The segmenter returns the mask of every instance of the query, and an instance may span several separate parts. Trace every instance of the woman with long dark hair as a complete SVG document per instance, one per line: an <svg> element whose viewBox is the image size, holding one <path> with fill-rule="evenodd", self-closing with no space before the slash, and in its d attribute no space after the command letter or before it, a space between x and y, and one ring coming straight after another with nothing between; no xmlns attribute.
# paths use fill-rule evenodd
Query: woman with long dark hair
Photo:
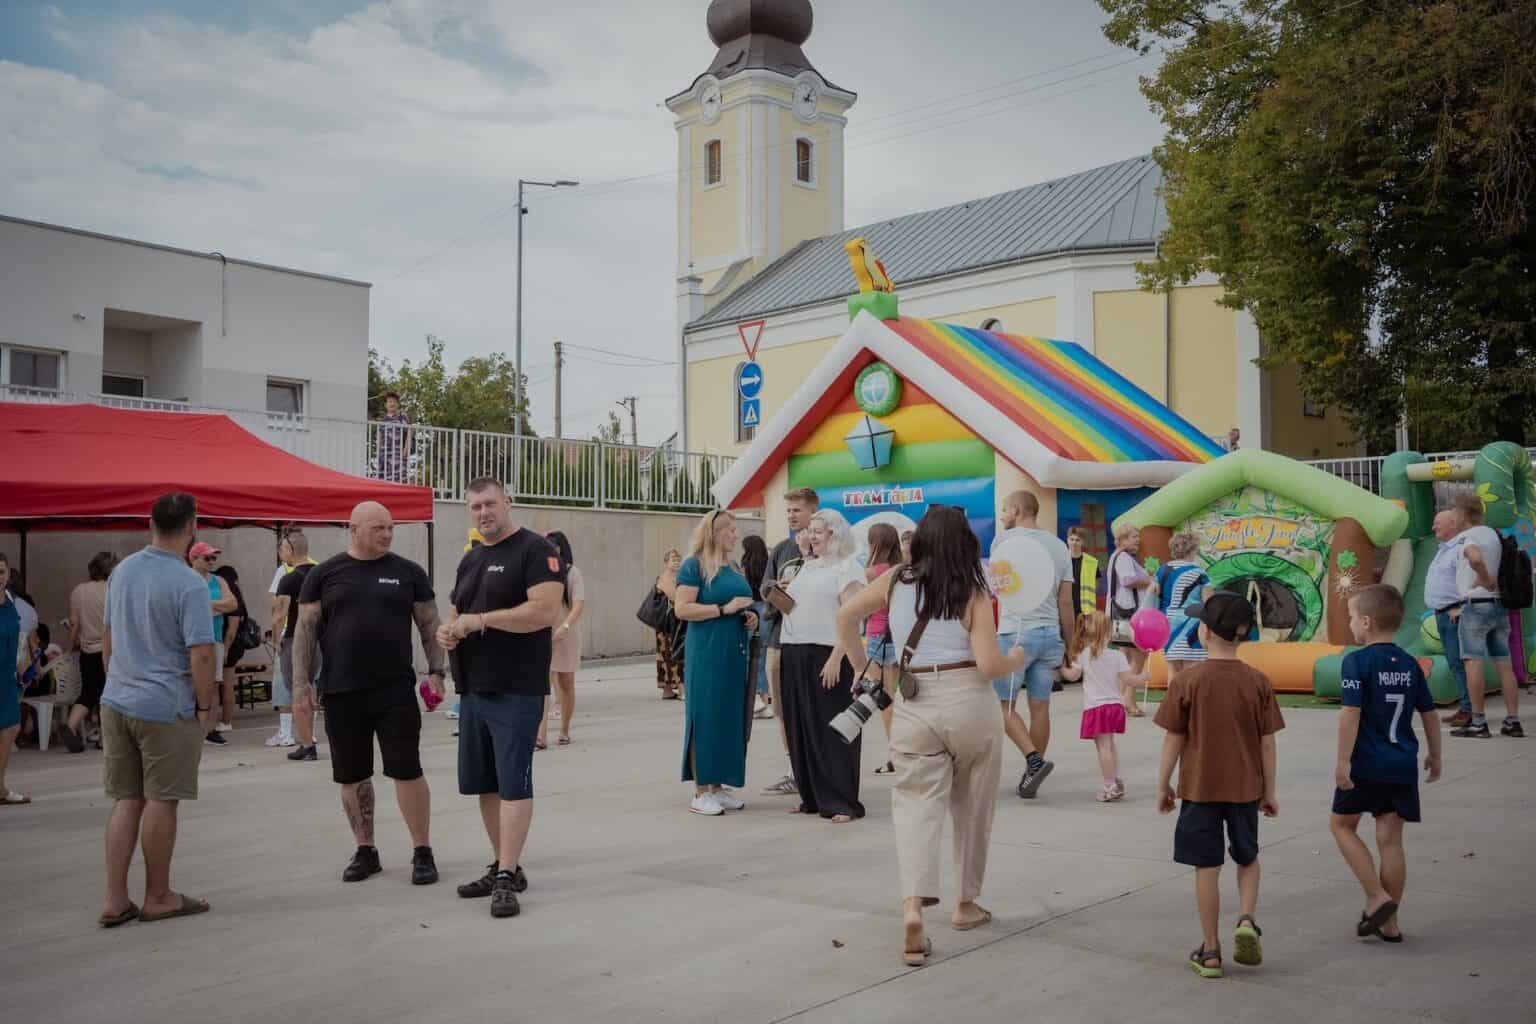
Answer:
<svg viewBox="0 0 1536 1024"><path fill-rule="evenodd" d="M962 510L934 505L919 523L911 543L911 563L889 571L842 606L837 615L838 636L862 671L868 659L858 634L859 622L886 607L892 639L918 684L915 695L896 704L891 744L897 779L891 798L903 899L905 964L925 964L933 946L924 931L923 908L939 902L941 841L945 811L952 817L959 892L951 926L963 932L989 922L991 914L977 903L984 877L1001 765L1003 728L989 680L1022 670L1025 655L1021 648L1000 654L988 585L981 563L980 545Z"/></svg>
<svg viewBox="0 0 1536 1024"><path fill-rule="evenodd" d="M751 535L742 540L742 570L751 588L754 603L753 608L761 622L765 608L762 590L770 560L767 544L761 536ZM760 718L765 716L761 712L767 712L767 717L771 717L771 700L766 670L766 644L759 643L754 667L755 671L757 704L756 712Z"/></svg>
<svg viewBox="0 0 1536 1024"><path fill-rule="evenodd" d="M573 551L567 535L560 531L551 531L546 536L566 570L566 581L563 599L563 615L554 627L550 671L553 696L546 699L546 712L551 699L558 698L558 708L541 722L535 746L539 749L547 749L547 721L558 716L560 724L559 745L570 745L570 734L575 702L575 678L580 666L582 644L579 623L586 605L584 581L581 573L574 563Z"/></svg>

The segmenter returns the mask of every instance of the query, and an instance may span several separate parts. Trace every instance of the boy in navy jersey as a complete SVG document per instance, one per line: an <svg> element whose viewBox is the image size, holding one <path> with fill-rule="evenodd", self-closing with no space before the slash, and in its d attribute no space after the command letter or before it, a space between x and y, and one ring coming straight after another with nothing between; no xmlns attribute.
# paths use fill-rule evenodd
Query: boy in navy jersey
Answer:
<svg viewBox="0 0 1536 1024"><path fill-rule="evenodd" d="M1425 728L1427 782L1435 782L1441 774L1441 738L1434 703L1419 662L1392 641L1404 617L1403 597L1391 586L1378 584L1359 589L1349 598L1350 626L1356 642L1366 645L1343 658L1335 792L1329 826L1341 853L1365 891L1367 905L1356 928L1360 937L1375 935L1392 944L1403 941L1396 917L1407 878L1402 824L1420 821L1417 770L1418 743L1411 722L1416 710ZM1377 849L1381 860L1379 875L1370 851L1356 831L1364 813L1375 816Z"/></svg>

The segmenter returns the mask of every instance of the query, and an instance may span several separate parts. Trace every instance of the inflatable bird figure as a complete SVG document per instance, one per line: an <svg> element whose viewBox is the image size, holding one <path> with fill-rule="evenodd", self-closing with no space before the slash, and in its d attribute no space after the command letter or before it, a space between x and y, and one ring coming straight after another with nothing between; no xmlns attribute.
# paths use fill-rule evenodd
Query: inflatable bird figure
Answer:
<svg viewBox="0 0 1536 1024"><path fill-rule="evenodd" d="M863 237L853 239L844 245L849 257L852 271L858 283L860 293L877 292L894 292L894 286L882 263L871 254Z"/></svg>

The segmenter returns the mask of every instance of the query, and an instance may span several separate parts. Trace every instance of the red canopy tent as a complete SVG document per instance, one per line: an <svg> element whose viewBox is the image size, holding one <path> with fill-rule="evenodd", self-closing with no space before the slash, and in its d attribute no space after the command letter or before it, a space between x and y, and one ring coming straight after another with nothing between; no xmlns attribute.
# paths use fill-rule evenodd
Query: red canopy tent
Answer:
<svg viewBox="0 0 1536 1024"><path fill-rule="evenodd" d="M168 491L183 490L196 496L200 522L210 526L278 526L285 523L346 524L356 503L373 499L389 509L396 523L426 523L431 529L434 496L429 488L367 479L327 469L267 443L223 415L115 409L91 404L55 405L0 402L0 529L33 530L133 529L146 526L152 502Z"/></svg>

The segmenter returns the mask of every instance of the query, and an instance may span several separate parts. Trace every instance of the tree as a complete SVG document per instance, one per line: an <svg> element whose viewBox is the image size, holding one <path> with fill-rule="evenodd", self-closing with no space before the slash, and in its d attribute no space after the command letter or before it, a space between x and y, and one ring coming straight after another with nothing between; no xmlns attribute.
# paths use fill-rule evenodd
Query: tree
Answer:
<svg viewBox="0 0 1536 1024"><path fill-rule="evenodd" d="M1139 267L1144 285L1165 289L1209 270L1222 281L1228 305L1249 310L1259 327L1267 366L1296 363L1307 398L1344 408L1353 428L1374 450L1390 447L1394 429L1405 414L1421 448L1474 446L1496 438L1523 442L1536 404L1536 230L1531 217L1536 160L1536 0L1226 0L1101 0L1109 40L1145 53L1160 46L1167 58L1142 88L1169 131L1156 156L1164 171L1168 224L1155 259Z"/></svg>
<svg viewBox="0 0 1536 1024"><path fill-rule="evenodd" d="M593 436L593 440L610 444L623 444L623 428L618 415L610 410L608 414L608 422L600 428Z"/></svg>
<svg viewBox="0 0 1536 1024"><path fill-rule="evenodd" d="M393 390L400 394L402 406L414 423L432 426L535 436L527 420L525 403L514 366L502 352L467 358L453 371L446 369L443 340L428 334L426 358L417 364L407 358L395 371L387 361L370 350L369 383L371 418L383 413L383 392Z"/></svg>

